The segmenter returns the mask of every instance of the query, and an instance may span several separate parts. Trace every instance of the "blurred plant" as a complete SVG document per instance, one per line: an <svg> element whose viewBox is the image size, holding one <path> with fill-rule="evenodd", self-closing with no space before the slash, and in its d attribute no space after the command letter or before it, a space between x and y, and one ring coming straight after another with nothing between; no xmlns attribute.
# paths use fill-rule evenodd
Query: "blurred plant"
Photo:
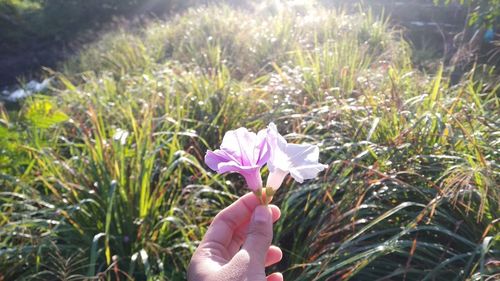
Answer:
<svg viewBox="0 0 500 281"><path fill-rule="evenodd" d="M455 36L455 42L457 46L457 50L451 59L451 63L458 74L462 74L470 70L477 59L477 57L483 55L480 53L484 48L484 43L488 43L494 49L487 52L490 52L487 62L491 63L495 60L494 56L498 48L494 43L495 37L495 31L500 28L500 0L458 0L459 5L464 5L468 7L467 23L464 27L464 30ZM449 0L434 0L435 5L441 3L448 5L456 2Z"/></svg>
<svg viewBox="0 0 500 281"><path fill-rule="evenodd" d="M466 5L470 7L470 13L468 19L468 23L470 26L474 25L486 28L487 29L493 28L498 22L500 15L500 9L497 8L500 7L500 0L460 0L456 1L450 0L434 0L434 4L443 3L446 5L456 2L462 5Z"/></svg>

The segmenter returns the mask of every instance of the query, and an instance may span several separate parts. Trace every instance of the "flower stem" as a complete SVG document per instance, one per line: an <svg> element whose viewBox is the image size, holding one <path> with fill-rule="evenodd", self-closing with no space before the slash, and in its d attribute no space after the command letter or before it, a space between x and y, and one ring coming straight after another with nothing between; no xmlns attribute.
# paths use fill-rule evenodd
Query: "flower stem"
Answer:
<svg viewBox="0 0 500 281"><path fill-rule="evenodd" d="M265 190L266 191L265 194L265 203L266 205L270 203L272 200L275 193L275 190L271 187L266 187Z"/></svg>
<svg viewBox="0 0 500 281"><path fill-rule="evenodd" d="M257 189L253 192L258 199L261 205L264 205L265 204L263 200L263 197L262 188L258 188L260 189Z"/></svg>
<svg viewBox="0 0 500 281"><path fill-rule="evenodd" d="M265 187L257 189L253 192L257 198L258 198L261 205L268 205L272 200L275 193L275 190L271 187Z"/></svg>

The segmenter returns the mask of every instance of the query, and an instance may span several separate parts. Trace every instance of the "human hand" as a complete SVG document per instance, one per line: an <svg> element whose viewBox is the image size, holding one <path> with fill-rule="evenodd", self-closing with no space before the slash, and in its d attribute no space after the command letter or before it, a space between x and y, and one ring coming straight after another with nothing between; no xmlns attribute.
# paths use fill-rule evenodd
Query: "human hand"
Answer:
<svg viewBox="0 0 500 281"><path fill-rule="evenodd" d="M264 268L280 261L282 257L281 249L271 245L273 235L272 224L280 218L280 210L276 205L262 206L254 194L250 193L244 196L217 214L192 258L188 270L188 281L283 281L282 273L274 273L266 277Z"/></svg>

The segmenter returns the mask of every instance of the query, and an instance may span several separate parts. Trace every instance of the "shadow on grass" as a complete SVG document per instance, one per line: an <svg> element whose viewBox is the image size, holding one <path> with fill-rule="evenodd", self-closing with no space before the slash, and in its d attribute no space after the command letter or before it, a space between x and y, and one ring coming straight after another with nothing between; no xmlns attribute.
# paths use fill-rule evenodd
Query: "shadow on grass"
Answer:
<svg viewBox="0 0 500 281"><path fill-rule="evenodd" d="M126 0L88 0L84 1L74 0L0 0L0 88L16 83L18 78L22 76L29 78L38 72L42 66L53 67L59 62L78 51L81 45L92 42L104 31L135 18L162 17L184 10L189 7L210 2L205 0Z"/></svg>

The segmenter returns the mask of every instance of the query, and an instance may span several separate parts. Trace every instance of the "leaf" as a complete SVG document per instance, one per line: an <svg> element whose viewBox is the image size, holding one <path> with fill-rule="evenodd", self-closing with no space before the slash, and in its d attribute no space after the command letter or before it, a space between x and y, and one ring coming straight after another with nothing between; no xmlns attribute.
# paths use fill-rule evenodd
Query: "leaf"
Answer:
<svg viewBox="0 0 500 281"><path fill-rule="evenodd" d="M91 253L90 259L90 263L88 265L88 271L87 276L91 277L95 275L95 269L97 264L98 252L99 250L98 245L99 241L101 238L106 236L106 234L104 233L99 233L95 235L94 236L92 242L91 249L90 253Z"/></svg>
<svg viewBox="0 0 500 281"><path fill-rule="evenodd" d="M49 101L44 99L42 100L36 100L30 105L25 114L25 118L35 126L35 127L44 129L49 128L59 123L67 121L70 118L63 112L54 108L54 105Z"/></svg>

